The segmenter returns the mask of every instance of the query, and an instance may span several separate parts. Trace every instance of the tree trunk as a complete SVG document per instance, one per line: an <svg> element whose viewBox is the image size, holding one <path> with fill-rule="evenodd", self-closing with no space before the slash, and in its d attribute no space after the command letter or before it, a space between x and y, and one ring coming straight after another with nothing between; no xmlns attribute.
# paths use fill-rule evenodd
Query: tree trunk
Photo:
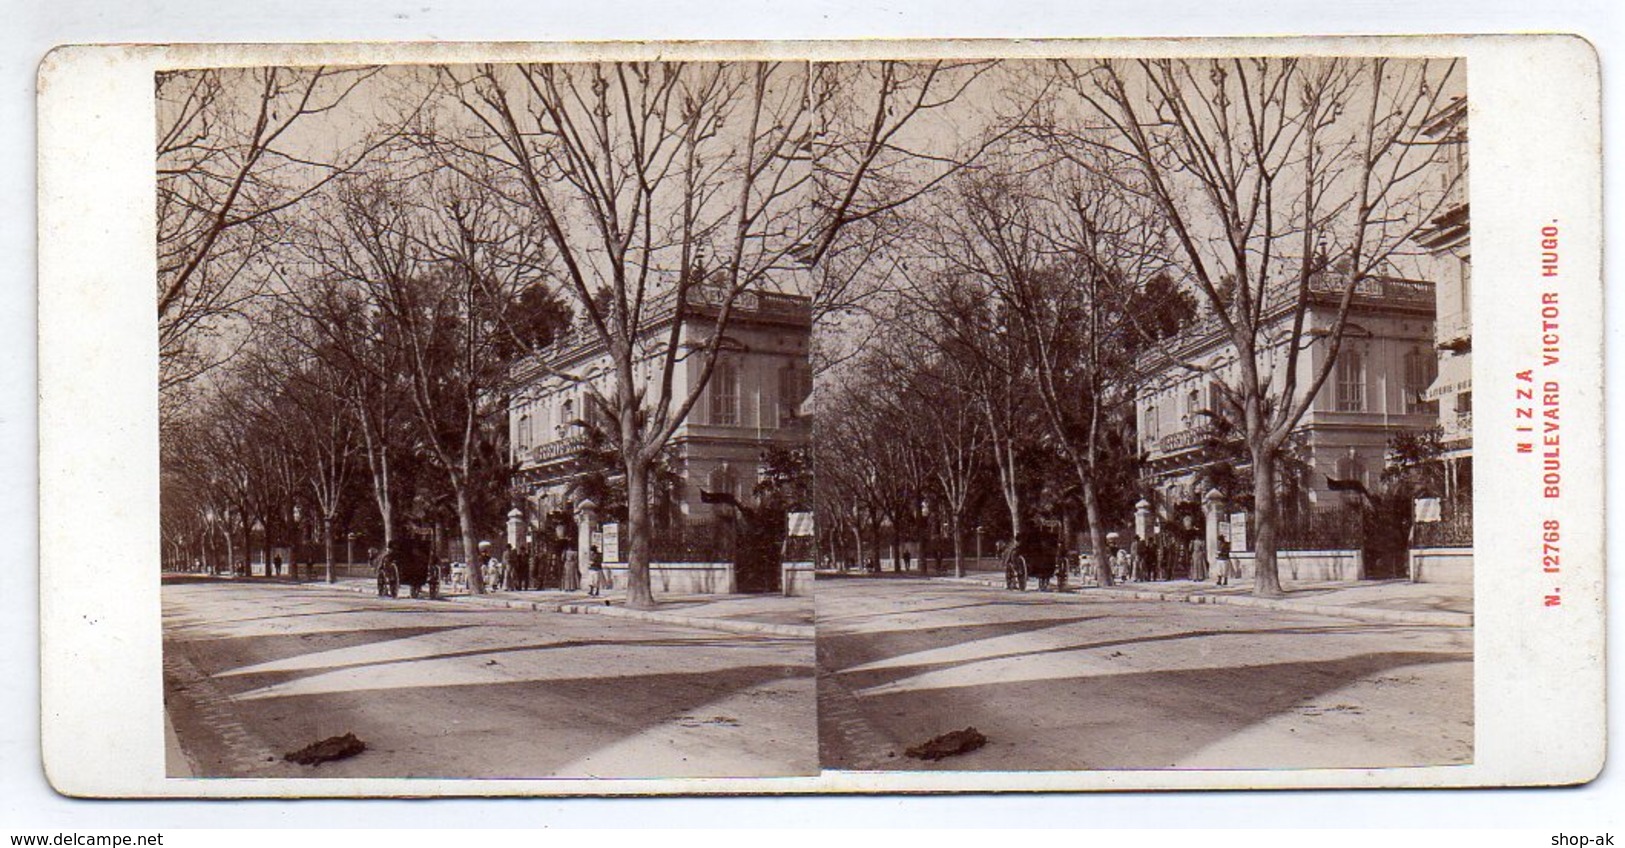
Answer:
<svg viewBox="0 0 1625 848"><path fill-rule="evenodd" d="M467 486L460 481L455 485L459 526L463 543L464 556L467 563L471 595L480 595L485 593L483 568L477 546L472 505Z"/></svg>
<svg viewBox="0 0 1625 848"><path fill-rule="evenodd" d="M262 542L262 561L267 578L277 576L271 572L272 563L271 544L272 532L268 526Z"/></svg>
<svg viewBox="0 0 1625 848"><path fill-rule="evenodd" d="M1276 466L1276 451L1254 448L1253 453L1254 479L1255 537L1254 543L1255 583L1254 595L1260 597L1279 597L1283 595L1277 567L1276 548L1276 536L1278 517L1275 488Z"/></svg>
<svg viewBox="0 0 1625 848"><path fill-rule="evenodd" d="M1021 515L1022 511L1015 462L1013 455L1008 458L1008 463L1001 454L999 465L1001 494L1005 503L1010 521L1011 540L1019 540L1022 529Z"/></svg>
<svg viewBox="0 0 1625 848"><path fill-rule="evenodd" d="M325 574L326 582L330 583L334 582L334 551L332 529L332 519L324 516L323 523L323 538L325 562Z"/></svg>
<svg viewBox="0 0 1625 848"><path fill-rule="evenodd" d="M928 573L927 560L927 554L929 547L929 529L923 517L921 517L916 541L919 571L923 575Z"/></svg>
<svg viewBox="0 0 1625 848"><path fill-rule="evenodd" d="M648 481L651 464L631 458L625 464L627 477L628 537L629 549L626 594L626 606L633 609L648 610L657 607L652 595L650 563L652 529L648 499Z"/></svg>
<svg viewBox="0 0 1625 848"><path fill-rule="evenodd" d="M1092 548L1097 583L1102 586L1111 586L1113 582L1105 531L1102 523L1098 492L1092 478L1084 477L1081 481L1085 505L1085 515Z"/></svg>

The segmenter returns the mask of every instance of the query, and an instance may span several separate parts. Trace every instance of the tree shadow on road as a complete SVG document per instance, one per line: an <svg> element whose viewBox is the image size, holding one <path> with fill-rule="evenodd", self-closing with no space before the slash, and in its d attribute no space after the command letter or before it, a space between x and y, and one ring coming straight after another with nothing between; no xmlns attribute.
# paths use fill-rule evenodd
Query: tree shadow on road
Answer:
<svg viewBox="0 0 1625 848"><path fill-rule="evenodd" d="M1298 711L1305 722L1328 721L1303 708L1318 697L1398 668L1472 662L1471 652L1377 652L1326 661L1307 661L987 683L866 695L858 699L865 717L885 737L908 745L972 723L990 738L990 745L970 755L929 763L897 756L886 763L896 770L1044 770L1167 769L1214 745L1283 714ZM1416 715L1362 715L1350 708L1339 711L1344 721L1355 720L1369 733L1389 733L1416 746L1418 753L1410 761L1379 753L1360 763L1362 735L1351 735L1344 747L1247 752L1218 768L1339 767L1392 767L1470 762L1471 753L1472 693L1470 678L1458 687L1436 693L1437 712L1420 722ZM825 768L849 768L875 754L826 749L822 755ZM1461 730L1460 741L1443 741L1412 725L1448 724Z"/></svg>
<svg viewBox="0 0 1625 848"><path fill-rule="evenodd" d="M262 664L310 654L409 639L465 628L469 625L430 625L422 626L247 635L239 636L170 636L164 640L164 650L182 650L200 671L212 676L219 675L244 666Z"/></svg>
<svg viewBox="0 0 1625 848"><path fill-rule="evenodd" d="M1089 615L964 624L947 624L903 630L871 631L856 633L818 633L817 648L820 668L836 670L862 665L879 660L944 647L1026 633L1033 633L1101 619L1101 615Z"/></svg>
<svg viewBox="0 0 1625 848"><path fill-rule="evenodd" d="M305 776L319 778L372 777L473 778L616 777L804 775L817 773L816 720L812 694L796 692L813 673L810 667L753 664L680 673L605 674L453 685L425 684L387 689L301 694L236 704L237 709L270 750L293 750L318 736L354 731L369 747L358 757L306 770ZM723 715L715 703L752 689L758 715ZM648 747L648 763L623 751L601 766L593 758L628 744ZM714 766L688 755L715 751L719 762ZM193 728L183 731L183 745L200 744L187 738L208 730ZM775 729L771 734L762 725L771 716ZM651 731L657 731L642 742L632 741Z"/></svg>
<svg viewBox="0 0 1625 848"><path fill-rule="evenodd" d="M839 672L849 688L864 689L897 676L915 674L935 668L948 668L996 660L1028 657L1224 636L1272 636L1365 635L1412 631L1435 631L1448 628L1443 626L1376 624L1351 621L1343 624L1265 628L1195 629L1101 640L1072 642L1062 645L980 653L973 657L888 664L885 668L863 671L846 670L880 660L982 641L990 636L978 634L974 627L936 628L913 632L925 637L902 642L891 640L872 646L864 641L875 642L873 634L820 638L819 670ZM1105 617L1096 616L1068 621L1085 621ZM870 659L853 659L866 653ZM837 655L844 661L836 667ZM1007 635L994 631L994 636Z"/></svg>
<svg viewBox="0 0 1625 848"><path fill-rule="evenodd" d="M883 621L896 618L900 614L933 614L965 609L981 610L1002 607L1016 608L1029 611L1036 607L1059 609L1068 609L1068 607L1056 607L1056 600L1035 593L1030 600L1014 594L1008 599L962 603L954 603L942 606L930 606L925 602L934 596L916 596L908 599L907 604L877 612L840 615L833 615L819 609L817 620L820 627L831 627L848 626L867 621ZM935 596L945 600L958 601L962 594Z"/></svg>
<svg viewBox="0 0 1625 848"><path fill-rule="evenodd" d="M722 651L760 648L764 643L777 640L749 640L708 637L638 639L634 638L603 639L540 640L511 645L494 645L463 649L434 650L406 655L311 666L298 669L234 672L229 668L210 672L219 686L232 695L290 683L306 677L353 670L456 660L492 659L499 656L598 647L610 647L628 650L650 648L674 648ZM332 648L348 647L385 641L381 638ZM263 645L246 648L252 656L260 656ZM315 651L296 652L290 656L330 649L326 646L317 646ZM394 637L404 639L419 635L407 632ZM801 676L812 676L814 669L806 668ZM250 665L257 665L271 660L260 660ZM190 648L195 651L200 647L194 643ZM268 637L247 637L261 640Z"/></svg>

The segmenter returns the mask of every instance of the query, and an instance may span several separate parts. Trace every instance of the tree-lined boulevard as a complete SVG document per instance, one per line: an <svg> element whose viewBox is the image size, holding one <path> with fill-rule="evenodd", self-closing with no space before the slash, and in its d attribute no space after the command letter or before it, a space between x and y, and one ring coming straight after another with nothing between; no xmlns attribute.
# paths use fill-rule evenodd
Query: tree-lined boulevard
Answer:
<svg viewBox="0 0 1625 848"><path fill-rule="evenodd" d="M158 307L162 351L163 553L171 568L245 573L255 555L269 563L272 549L317 542L331 575L336 538L395 553L413 533L447 539L481 591L477 543L497 534L517 501L507 429L508 402L532 389L507 379L518 362L582 389L585 403L559 426L602 441L624 499L629 605L651 609L651 499L672 438L696 406L726 345L733 313L748 291L808 294L824 308L840 298L809 278L827 255L861 256L865 235L977 151L917 151L908 126L954 102L991 62L858 62L654 62L488 64L422 67L201 69L157 75ZM594 373L559 368L544 352L570 334L600 347L609 363ZM700 301L717 312L705 338L684 337L685 311ZM669 316L670 331L648 331Z"/></svg>

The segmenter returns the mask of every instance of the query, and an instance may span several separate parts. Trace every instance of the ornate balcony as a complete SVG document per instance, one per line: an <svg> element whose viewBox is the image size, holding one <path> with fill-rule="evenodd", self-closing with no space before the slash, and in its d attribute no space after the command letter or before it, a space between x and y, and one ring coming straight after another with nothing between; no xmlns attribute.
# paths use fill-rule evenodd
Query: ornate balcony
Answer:
<svg viewBox="0 0 1625 848"><path fill-rule="evenodd" d="M1212 428L1207 426L1196 426L1164 435L1148 442L1148 446L1153 453L1171 453L1201 446L1212 438Z"/></svg>
<svg viewBox="0 0 1625 848"><path fill-rule="evenodd" d="M528 454L528 459L531 464L538 464L571 456L579 452L585 447L586 441L584 436L577 435L541 444L531 448Z"/></svg>
<svg viewBox="0 0 1625 848"><path fill-rule="evenodd" d="M1419 306L1434 306L1435 288L1433 282L1386 277L1366 277L1354 285L1354 296L1358 299L1386 304L1405 304ZM1340 298L1348 282L1347 278L1328 274L1316 274L1310 280L1310 293L1324 297Z"/></svg>

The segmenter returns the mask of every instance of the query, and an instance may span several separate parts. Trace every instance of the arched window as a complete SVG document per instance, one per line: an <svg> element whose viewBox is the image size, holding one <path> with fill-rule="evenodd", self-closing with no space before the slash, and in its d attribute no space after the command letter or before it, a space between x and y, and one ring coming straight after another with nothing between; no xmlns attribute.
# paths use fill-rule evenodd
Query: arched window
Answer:
<svg viewBox="0 0 1625 848"><path fill-rule="evenodd" d="M1144 431L1146 446L1151 449L1160 436L1160 429L1158 425L1158 412L1155 401L1147 404L1145 411Z"/></svg>
<svg viewBox="0 0 1625 848"><path fill-rule="evenodd" d="M1339 356L1336 368L1336 409L1341 412L1362 412L1367 410L1365 357L1359 352L1351 349L1344 349Z"/></svg>
<svg viewBox="0 0 1625 848"><path fill-rule="evenodd" d="M727 426L739 426L739 370L733 362L726 360L719 360L714 367L709 384L710 402L710 423L714 425Z"/></svg>

